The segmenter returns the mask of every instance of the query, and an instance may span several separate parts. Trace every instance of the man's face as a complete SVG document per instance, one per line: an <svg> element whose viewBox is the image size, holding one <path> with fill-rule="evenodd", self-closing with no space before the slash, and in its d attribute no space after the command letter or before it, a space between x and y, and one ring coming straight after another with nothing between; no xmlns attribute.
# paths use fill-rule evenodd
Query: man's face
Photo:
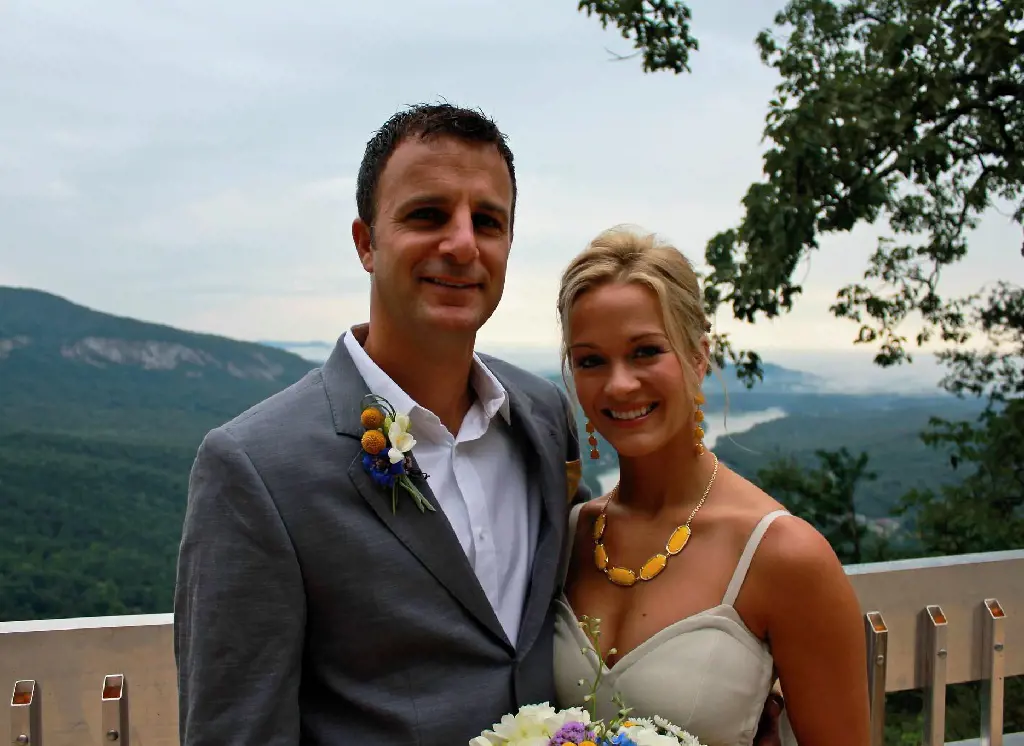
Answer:
<svg viewBox="0 0 1024 746"><path fill-rule="evenodd" d="M353 234L363 267L373 275L371 294L374 311L389 328L399 326L415 331L427 341L438 334L475 334L495 310L502 294L511 242L512 183L506 164L494 145L471 143L443 136L424 141L415 136L400 143L389 159L378 184L376 216L372 232L358 219L353 226Z"/></svg>

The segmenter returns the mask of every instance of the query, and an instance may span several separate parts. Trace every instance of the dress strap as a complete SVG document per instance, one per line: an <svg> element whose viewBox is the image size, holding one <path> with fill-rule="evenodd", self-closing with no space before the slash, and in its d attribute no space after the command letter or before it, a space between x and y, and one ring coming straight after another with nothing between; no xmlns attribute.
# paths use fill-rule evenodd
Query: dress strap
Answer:
<svg viewBox="0 0 1024 746"><path fill-rule="evenodd" d="M745 546L723 599L723 605L732 606L737 598L745 579L754 555L765 533L773 521L779 517L790 513L785 510L777 510L765 515L754 528Z"/></svg>
<svg viewBox="0 0 1024 746"><path fill-rule="evenodd" d="M579 503L573 507L570 513L569 518L565 543L562 554L562 560L559 575L559 585L564 586L572 556L580 513L582 508L585 503Z"/></svg>

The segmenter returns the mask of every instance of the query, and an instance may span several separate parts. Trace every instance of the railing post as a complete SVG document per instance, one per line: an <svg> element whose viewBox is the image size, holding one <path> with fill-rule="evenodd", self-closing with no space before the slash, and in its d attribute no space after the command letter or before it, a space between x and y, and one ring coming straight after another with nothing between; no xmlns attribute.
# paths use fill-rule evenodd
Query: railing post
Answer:
<svg viewBox="0 0 1024 746"><path fill-rule="evenodd" d="M1003 746L1004 682L1004 625L1006 614L996 598L985 599L983 606L983 630L981 704L981 746Z"/></svg>
<svg viewBox="0 0 1024 746"><path fill-rule="evenodd" d="M15 682L11 700L10 725L10 733L11 743L15 746L42 746L41 693L36 680L20 680Z"/></svg>
<svg viewBox="0 0 1024 746"><path fill-rule="evenodd" d="M101 718L103 738L106 744L116 743L120 746L130 746L130 725L127 680L123 674L113 674L104 677L101 699Z"/></svg>
<svg viewBox="0 0 1024 746"><path fill-rule="evenodd" d="M924 746L945 746L945 712L947 676L947 632L948 620L939 605L929 605L924 609L923 618L925 627L923 638L924 647L922 653L925 704L924 713Z"/></svg>
<svg viewBox="0 0 1024 746"><path fill-rule="evenodd" d="M870 746L884 746L885 703L886 687L888 629L880 612L872 611L865 614L865 627L867 638L867 660L871 725Z"/></svg>

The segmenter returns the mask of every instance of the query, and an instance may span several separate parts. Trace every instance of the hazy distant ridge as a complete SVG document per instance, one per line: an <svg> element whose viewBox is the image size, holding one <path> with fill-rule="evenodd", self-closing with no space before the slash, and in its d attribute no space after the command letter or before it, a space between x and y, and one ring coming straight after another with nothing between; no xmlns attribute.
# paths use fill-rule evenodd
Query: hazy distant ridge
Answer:
<svg viewBox="0 0 1024 746"><path fill-rule="evenodd" d="M825 381L815 374L770 363L764 363L764 380L756 385L766 393L812 393L824 390L826 386ZM538 348L489 348L485 346L482 351L506 360L538 374L551 376L558 373L559 356L557 351ZM295 341L261 340L260 344L285 350L318 364L323 362L334 347L334 343L319 341ZM742 384L737 380L734 369L730 364L719 373L728 391ZM711 396L715 396L715 392L721 393L721 384L718 377L712 377L706 385Z"/></svg>

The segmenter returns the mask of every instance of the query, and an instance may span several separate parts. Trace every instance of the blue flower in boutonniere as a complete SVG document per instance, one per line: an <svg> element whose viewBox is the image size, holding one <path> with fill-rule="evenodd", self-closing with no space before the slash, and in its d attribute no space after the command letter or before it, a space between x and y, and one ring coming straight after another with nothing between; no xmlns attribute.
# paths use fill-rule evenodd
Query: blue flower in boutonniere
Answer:
<svg viewBox="0 0 1024 746"><path fill-rule="evenodd" d="M393 512L397 512L397 495L399 487L408 492L421 512L436 510L413 483L412 478L426 479L427 475L413 466L411 451L417 442L410 432L410 418L405 414L400 414L382 397L370 394L371 403L361 412L361 424L366 429L361 438L363 466L378 485L391 490Z"/></svg>

